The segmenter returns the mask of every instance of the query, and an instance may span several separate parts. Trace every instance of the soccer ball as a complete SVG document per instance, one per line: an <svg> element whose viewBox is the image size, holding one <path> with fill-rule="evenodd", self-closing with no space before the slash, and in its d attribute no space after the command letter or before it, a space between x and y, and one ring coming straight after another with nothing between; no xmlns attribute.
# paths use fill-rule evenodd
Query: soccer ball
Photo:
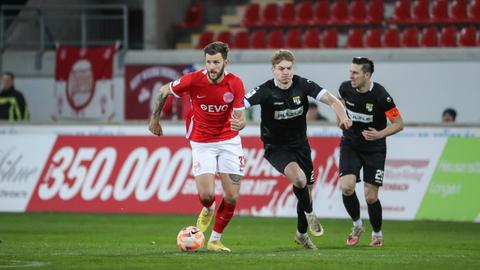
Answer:
<svg viewBox="0 0 480 270"><path fill-rule="evenodd" d="M181 229L177 236L177 245L181 251L187 251L192 252L200 250L204 245L205 243L205 238L203 233L197 227L193 226L188 226Z"/></svg>

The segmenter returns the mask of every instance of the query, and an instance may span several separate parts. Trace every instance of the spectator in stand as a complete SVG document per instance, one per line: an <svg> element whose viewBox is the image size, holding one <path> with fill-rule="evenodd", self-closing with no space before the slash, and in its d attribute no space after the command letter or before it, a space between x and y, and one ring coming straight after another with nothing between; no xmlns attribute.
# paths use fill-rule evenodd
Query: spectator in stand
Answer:
<svg viewBox="0 0 480 270"><path fill-rule="evenodd" d="M0 120L18 121L25 120L29 120L29 113L27 104L23 95L19 90L15 88L14 83L15 75L11 72L8 71L3 73L2 80L2 89L0 93Z"/></svg>
<svg viewBox="0 0 480 270"><path fill-rule="evenodd" d="M310 102L308 106L308 110L306 115L307 121L328 121L328 119L320 113L319 109L317 104L313 102Z"/></svg>
<svg viewBox="0 0 480 270"><path fill-rule="evenodd" d="M442 122L445 123L454 123L456 121L457 111L455 109L451 108L448 108L444 110L442 114Z"/></svg>

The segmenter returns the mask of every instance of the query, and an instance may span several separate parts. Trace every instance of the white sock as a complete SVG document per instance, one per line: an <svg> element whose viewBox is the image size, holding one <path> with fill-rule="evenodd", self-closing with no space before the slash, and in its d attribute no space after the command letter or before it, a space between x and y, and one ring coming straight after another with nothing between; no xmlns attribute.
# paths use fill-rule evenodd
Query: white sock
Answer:
<svg viewBox="0 0 480 270"><path fill-rule="evenodd" d="M217 241L221 239L222 233L218 233L212 230L212 233L211 233L209 241Z"/></svg>
<svg viewBox="0 0 480 270"><path fill-rule="evenodd" d="M363 227L363 223L361 219L357 219L359 220L353 221L353 225L358 228Z"/></svg>
<svg viewBox="0 0 480 270"><path fill-rule="evenodd" d="M372 236L382 237L383 239L383 235L381 230L378 232L376 232L372 231Z"/></svg>

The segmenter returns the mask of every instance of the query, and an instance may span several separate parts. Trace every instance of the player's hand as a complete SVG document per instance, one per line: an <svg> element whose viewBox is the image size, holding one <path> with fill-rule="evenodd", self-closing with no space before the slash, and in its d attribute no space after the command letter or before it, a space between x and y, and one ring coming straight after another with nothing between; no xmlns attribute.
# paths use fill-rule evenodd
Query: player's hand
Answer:
<svg viewBox="0 0 480 270"><path fill-rule="evenodd" d="M230 121L231 125L231 130L235 131L239 131L241 130L245 127L246 123L245 123L244 119L239 118L235 117L235 114L232 114L232 117Z"/></svg>
<svg viewBox="0 0 480 270"><path fill-rule="evenodd" d="M377 140L383 138L383 135L377 130L375 128L369 127L368 130L366 130L362 131L362 134L367 141L372 141Z"/></svg>
<svg viewBox="0 0 480 270"><path fill-rule="evenodd" d="M351 119L349 118L347 118L342 121L341 121L337 118L338 119L337 122L338 127L342 129L343 130L349 129L352 125L353 123Z"/></svg>
<svg viewBox="0 0 480 270"><path fill-rule="evenodd" d="M160 123L159 119L155 118L156 117L152 117L150 118L149 127L149 131L153 134L158 136L162 136L163 135L163 131L161 126Z"/></svg>

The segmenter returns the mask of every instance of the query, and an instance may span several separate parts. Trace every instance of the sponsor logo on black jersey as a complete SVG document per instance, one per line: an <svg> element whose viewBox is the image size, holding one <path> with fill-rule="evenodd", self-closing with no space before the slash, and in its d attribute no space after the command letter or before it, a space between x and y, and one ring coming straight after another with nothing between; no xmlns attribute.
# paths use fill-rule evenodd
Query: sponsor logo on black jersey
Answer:
<svg viewBox="0 0 480 270"><path fill-rule="evenodd" d="M350 119L355 122L370 123L374 122L373 121L373 115L369 115L355 112L352 111L347 109L347 112Z"/></svg>
<svg viewBox="0 0 480 270"><path fill-rule="evenodd" d="M296 109L288 109L280 111L275 111L274 114L274 119L278 120L282 120L289 119L300 116L303 114L303 106Z"/></svg>

